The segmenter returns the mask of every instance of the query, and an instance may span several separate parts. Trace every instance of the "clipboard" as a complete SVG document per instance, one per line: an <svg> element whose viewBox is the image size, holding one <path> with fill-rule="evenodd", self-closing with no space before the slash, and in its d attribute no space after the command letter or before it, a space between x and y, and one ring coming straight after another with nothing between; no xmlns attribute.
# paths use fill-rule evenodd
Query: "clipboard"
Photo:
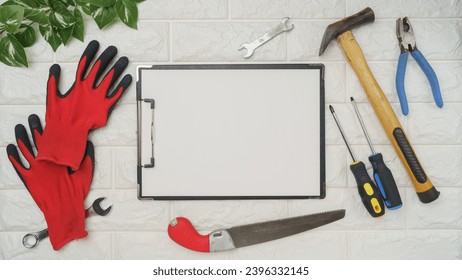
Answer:
<svg viewBox="0 0 462 280"><path fill-rule="evenodd" d="M325 197L325 123L324 64L200 64L196 65L163 65L141 66L137 68L137 141L138 148L137 177L139 199L170 200L255 199L305 199Z"/></svg>

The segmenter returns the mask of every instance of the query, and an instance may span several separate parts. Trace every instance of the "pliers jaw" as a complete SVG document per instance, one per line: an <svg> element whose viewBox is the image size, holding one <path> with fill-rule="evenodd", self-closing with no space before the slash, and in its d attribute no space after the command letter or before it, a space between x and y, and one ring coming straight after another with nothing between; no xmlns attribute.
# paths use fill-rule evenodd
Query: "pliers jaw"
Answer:
<svg viewBox="0 0 462 280"><path fill-rule="evenodd" d="M407 115L409 111L404 85L406 66L409 54L413 57L426 76L430 84L435 102L439 108L443 108L443 100L442 98L438 80L436 74L431 66L421 52L417 49L413 30L408 18L406 17L397 19L396 24L396 34L398 39L401 52L398 61L398 65L396 77L396 87L401 106L402 111L404 115Z"/></svg>
<svg viewBox="0 0 462 280"><path fill-rule="evenodd" d="M399 42L401 53L410 52L411 52L417 49L413 29L409 21L408 17L403 17L405 18L398 18L396 22L396 32L397 38Z"/></svg>

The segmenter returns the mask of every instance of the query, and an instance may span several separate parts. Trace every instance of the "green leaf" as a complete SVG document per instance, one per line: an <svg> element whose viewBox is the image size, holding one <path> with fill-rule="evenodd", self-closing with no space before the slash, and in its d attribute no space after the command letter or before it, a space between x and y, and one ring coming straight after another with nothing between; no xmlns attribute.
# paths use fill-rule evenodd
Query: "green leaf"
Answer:
<svg viewBox="0 0 462 280"><path fill-rule="evenodd" d="M107 26L113 23L117 16L117 14L114 8L112 7L108 7L104 8L98 8L90 14L94 19L100 29L102 29Z"/></svg>
<svg viewBox="0 0 462 280"><path fill-rule="evenodd" d="M23 47L21 44L13 35L8 34L0 40L0 61L7 65L19 67L20 66L24 66L28 67L27 57Z"/></svg>
<svg viewBox="0 0 462 280"><path fill-rule="evenodd" d="M72 36L77 39L83 42L84 40L84 23L82 15L80 11L76 8L74 11L74 16L76 20L76 22L73 29L73 33Z"/></svg>
<svg viewBox="0 0 462 280"><path fill-rule="evenodd" d="M55 52L62 43L61 37L59 36L58 29L50 25L46 26L39 26L40 33L41 33L43 37L50 45Z"/></svg>
<svg viewBox="0 0 462 280"><path fill-rule="evenodd" d="M24 8L20 6L16 5L9 5L7 6L1 6L0 9L0 23L4 24L4 29L9 33L15 33L18 29L20 26L23 19L24 13Z"/></svg>
<svg viewBox="0 0 462 280"><path fill-rule="evenodd" d="M11 0L14 2L22 6L29 8L40 8L41 6L39 2L35 0Z"/></svg>
<svg viewBox="0 0 462 280"><path fill-rule="evenodd" d="M75 2L78 6L89 5L86 1L87 0L75 0Z"/></svg>
<svg viewBox="0 0 462 280"><path fill-rule="evenodd" d="M26 48L32 46L36 41L36 35L35 30L32 26L24 25L26 26L21 26L18 32L14 34L14 36L21 44L24 48Z"/></svg>
<svg viewBox="0 0 462 280"><path fill-rule="evenodd" d="M48 1L49 0L36 0L37 2L40 6L41 7L47 7L49 6Z"/></svg>
<svg viewBox="0 0 462 280"><path fill-rule="evenodd" d="M65 45L69 42L72 37L74 26L72 26L66 29L58 29L58 33L61 39L63 44Z"/></svg>
<svg viewBox="0 0 462 280"><path fill-rule="evenodd" d="M113 6L116 1L117 0L83 0L81 1L101 8L112 6Z"/></svg>
<svg viewBox="0 0 462 280"><path fill-rule="evenodd" d="M75 19L72 13L61 3L57 1L52 1L51 3L52 11L50 14L50 21L52 25L60 29L66 29L70 27L75 24Z"/></svg>
<svg viewBox="0 0 462 280"><path fill-rule="evenodd" d="M137 30L138 11L136 2L133 0L117 0L115 7L118 16L123 23L130 27Z"/></svg>
<svg viewBox="0 0 462 280"><path fill-rule="evenodd" d="M0 5L1 6L6 6L17 5L13 0L9 0L7 1L6 1Z"/></svg>
<svg viewBox="0 0 462 280"><path fill-rule="evenodd" d="M43 10L35 9L25 9L24 15L24 19L25 18L32 21L37 23L40 25L46 25L50 24L48 17L44 11Z"/></svg>
<svg viewBox="0 0 462 280"><path fill-rule="evenodd" d="M92 12L93 12L98 8L89 4L85 4L81 6L83 12L88 15L91 16Z"/></svg>
<svg viewBox="0 0 462 280"><path fill-rule="evenodd" d="M74 7L75 6L75 2L72 0L59 0L66 6L70 6Z"/></svg>

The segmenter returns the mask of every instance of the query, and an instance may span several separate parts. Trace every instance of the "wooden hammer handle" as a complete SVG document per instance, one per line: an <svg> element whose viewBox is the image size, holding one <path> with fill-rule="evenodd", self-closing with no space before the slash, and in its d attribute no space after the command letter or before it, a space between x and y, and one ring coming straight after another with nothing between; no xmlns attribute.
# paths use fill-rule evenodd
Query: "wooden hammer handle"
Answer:
<svg viewBox="0 0 462 280"><path fill-rule="evenodd" d="M351 31L347 31L336 37L345 54L349 63L352 67L360 81L372 106L382 125L386 133L407 171L418 195L420 200L424 203L428 203L438 198L439 193L425 173L410 143L407 138L401 125L388 100L381 89L371 71L366 61L363 53L360 47L356 41Z"/></svg>

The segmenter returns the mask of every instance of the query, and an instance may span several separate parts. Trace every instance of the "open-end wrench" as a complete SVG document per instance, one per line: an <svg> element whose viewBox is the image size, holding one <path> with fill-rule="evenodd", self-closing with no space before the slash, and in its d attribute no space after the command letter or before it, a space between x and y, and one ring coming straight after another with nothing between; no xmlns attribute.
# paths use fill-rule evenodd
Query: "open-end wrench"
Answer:
<svg viewBox="0 0 462 280"><path fill-rule="evenodd" d="M245 43L240 46L238 50L247 49L247 53L244 56L244 58L248 58L252 56L255 49L256 49L276 36L283 32L289 31L293 29L294 25L293 24L287 25L287 21L289 20L289 17L286 17L281 20L280 24L254 41L249 43Z"/></svg>
<svg viewBox="0 0 462 280"><path fill-rule="evenodd" d="M43 229L43 230L36 232L27 234L23 237L22 242L25 247L30 249L36 247L39 243L42 240L47 237L48 237L48 229ZM90 207L85 210L85 218L87 218L94 215L105 216L111 211L112 205L105 209L102 208L100 204L106 197L100 197L94 201Z"/></svg>

